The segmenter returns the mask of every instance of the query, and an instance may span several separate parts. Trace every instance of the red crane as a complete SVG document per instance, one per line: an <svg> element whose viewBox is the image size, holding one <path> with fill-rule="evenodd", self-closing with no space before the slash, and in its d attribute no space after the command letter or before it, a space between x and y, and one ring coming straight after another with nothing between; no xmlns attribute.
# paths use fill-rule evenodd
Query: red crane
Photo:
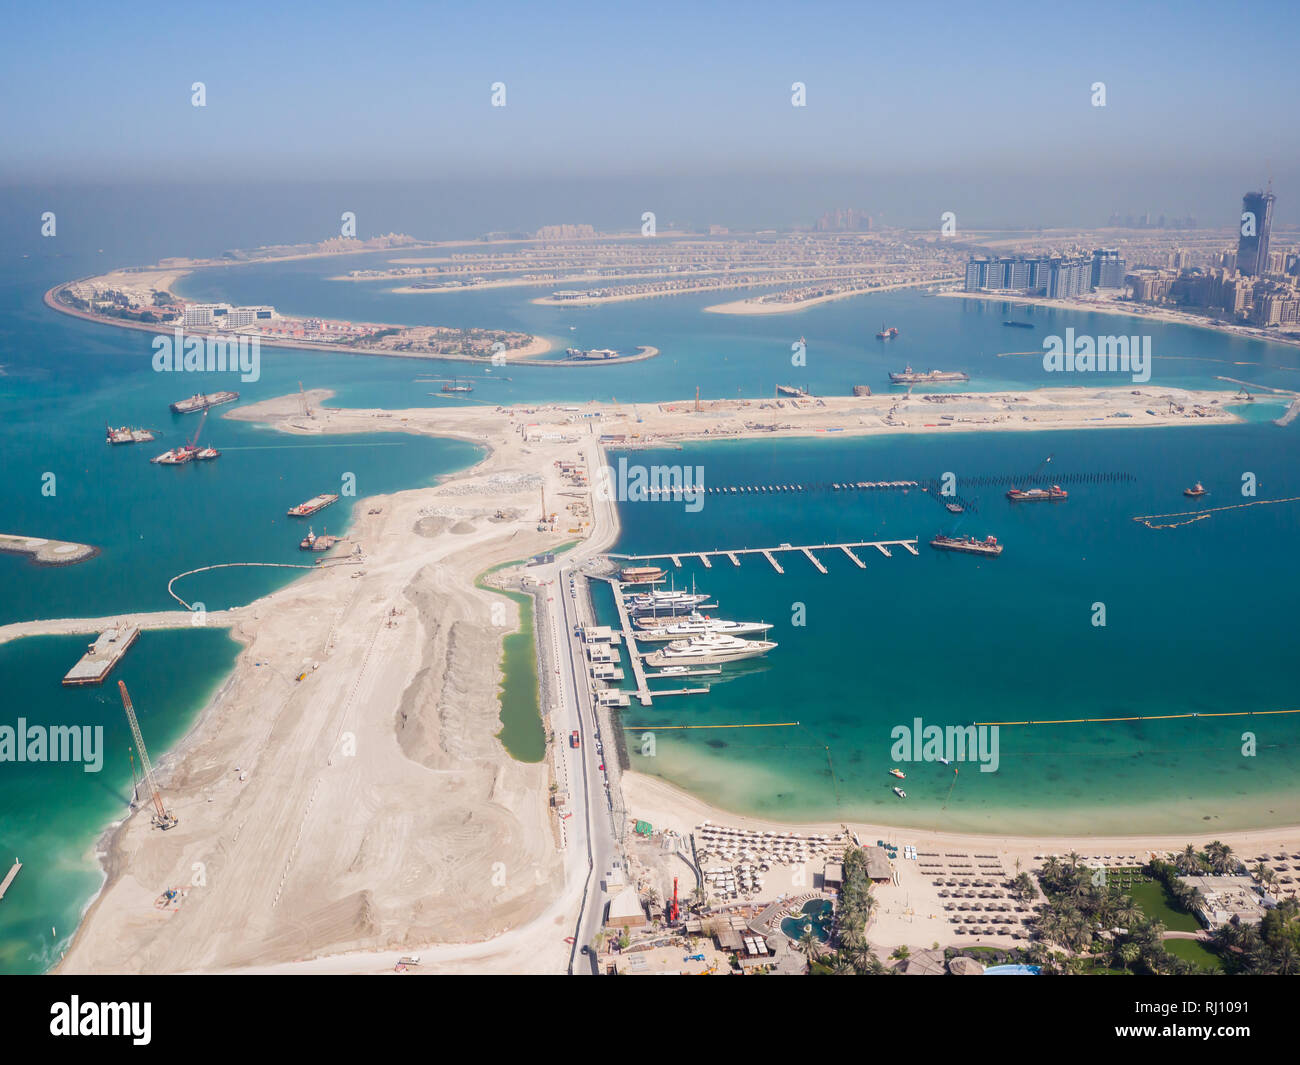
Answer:
<svg viewBox="0 0 1300 1065"><path fill-rule="evenodd" d="M668 914L668 919L670 924L674 924L678 921L679 917L678 886L678 878L674 877L673 895L670 904Z"/></svg>

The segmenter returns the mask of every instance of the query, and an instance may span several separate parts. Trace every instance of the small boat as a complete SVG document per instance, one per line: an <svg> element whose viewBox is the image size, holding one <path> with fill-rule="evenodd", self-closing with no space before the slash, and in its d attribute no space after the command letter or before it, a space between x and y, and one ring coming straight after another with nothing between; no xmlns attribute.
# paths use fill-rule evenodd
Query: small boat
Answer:
<svg viewBox="0 0 1300 1065"><path fill-rule="evenodd" d="M661 675L679 675L688 672L688 667L679 665L677 666L666 666L660 671Z"/></svg>
<svg viewBox="0 0 1300 1065"><path fill-rule="evenodd" d="M951 761L946 758L939 758L938 760L940 764L946 765L950 765Z"/></svg>
<svg viewBox="0 0 1300 1065"><path fill-rule="evenodd" d="M211 460L220 457L221 452L210 446L197 449L193 453L193 459L200 461Z"/></svg>
<svg viewBox="0 0 1300 1065"><path fill-rule="evenodd" d="M965 508L961 505L956 503L947 503L945 505L947 510L952 513L963 513Z"/></svg>
<svg viewBox="0 0 1300 1065"><path fill-rule="evenodd" d="M906 798L906 792L901 788L896 786L891 789L899 798Z"/></svg>
<svg viewBox="0 0 1300 1065"><path fill-rule="evenodd" d="M887 340L896 338L899 334L899 330L895 327L886 327L882 322L882 329L876 335L878 339L883 339Z"/></svg>
<svg viewBox="0 0 1300 1065"><path fill-rule="evenodd" d="M889 773L899 779L905 779L906 774L898 768L890 768Z"/></svg>
<svg viewBox="0 0 1300 1065"><path fill-rule="evenodd" d="M1202 483L1198 481L1193 487L1184 490L1184 495L1190 497L1199 497L1208 494Z"/></svg>

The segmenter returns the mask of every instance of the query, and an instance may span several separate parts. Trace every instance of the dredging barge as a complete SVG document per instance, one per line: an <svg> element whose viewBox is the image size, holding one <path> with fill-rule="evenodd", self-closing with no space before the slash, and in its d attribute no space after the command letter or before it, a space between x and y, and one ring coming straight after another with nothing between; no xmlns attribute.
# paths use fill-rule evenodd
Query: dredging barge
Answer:
<svg viewBox="0 0 1300 1065"><path fill-rule="evenodd" d="M892 384L923 384L965 382L970 380L969 374L962 371L943 371L939 370L915 371L909 364L903 372L890 372L889 377Z"/></svg>
<svg viewBox="0 0 1300 1065"><path fill-rule="evenodd" d="M1015 488L1010 489L1006 494L1007 499L1014 502L1053 501L1062 501L1068 498L1068 492L1056 484L1047 489L1036 488L1027 490L1022 490Z"/></svg>
<svg viewBox="0 0 1300 1065"><path fill-rule="evenodd" d="M238 401L240 394L231 390L211 393L197 393L189 398L171 403L170 410L177 414L185 414L205 410L211 407Z"/></svg>
<svg viewBox="0 0 1300 1065"><path fill-rule="evenodd" d="M978 540L973 536L957 537L940 534L933 538L929 543L933 548L944 550L990 556L999 556L1003 550L1003 545L999 544L996 537L988 536L983 540Z"/></svg>
<svg viewBox="0 0 1300 1065"><path fill-rule="evenodd" d="M300 517L309 516L330 505L340 499L337 494L323 493L288 509L287 516L294 517Z"/></svg>

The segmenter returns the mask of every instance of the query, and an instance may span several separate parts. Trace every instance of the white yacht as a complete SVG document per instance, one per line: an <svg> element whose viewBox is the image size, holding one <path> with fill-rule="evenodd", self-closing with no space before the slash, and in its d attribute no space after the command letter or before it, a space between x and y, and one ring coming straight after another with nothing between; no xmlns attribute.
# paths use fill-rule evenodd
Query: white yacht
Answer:
<svg viewBox="0 0 1300 1065"><path fill-rule="evenodd" d="M637 619L636 624L646 630L635 635L638 641L669 641L697 635L720 634L732 636L760 635L773 628L773 624L708 618L698 612L664 625L662 620L649 617Z"/></svg>
<svg viewBox="0 0 1300 1065"><path fill-rule="evenodd" d="M676 615L691 612L698 606L708 601L707 595L677 590L654 589L649 592L632 596L626 600L627 609L632 615L659 614Z"/></svg>
<svg viewBox="0 0 1300 1065"><path fill-rule="evenodd" d="M706 634L673 641L664 648L645 657L646 664L656 668L677 665L702 665L719 664L761 656L777 646L776 642L765 640L743 640L723 634Z"/></svg>

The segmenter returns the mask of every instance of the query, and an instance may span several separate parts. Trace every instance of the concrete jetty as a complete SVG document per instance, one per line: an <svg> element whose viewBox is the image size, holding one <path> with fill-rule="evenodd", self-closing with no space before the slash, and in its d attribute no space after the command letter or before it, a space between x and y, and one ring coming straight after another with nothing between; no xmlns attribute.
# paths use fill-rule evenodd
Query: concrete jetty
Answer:
<svg viewBox="0 0 1300 1065"><path fill-rule="evenodd" d="M64 686L76 686L102 683L138 637L140 630L139 625L126 625L119 628L106 629L89 647L87 651L65 676L62 682Z"/></svg>
<svg viewBox="0 0 1300 1065"><path fill-rule="evenodd" d="M852 549L845 545L839 545L844 554L858 566L858 568L865 569L865 565L859 557L854 553Z"/></svg>
<svg viewBox="0 0 1300 1065"><path fill-rule="evenodd" d="M763 550L762 553L776 571L780 574L784 573L783 567L778 563L770 550Z"/></svg>
<svg viewBox="0 0 1300 1065"><path fill-rule="evenodd" d="M826 568L816 557L809 548L803 546L800 550L819 571L824 575L828 573Z"/></svg>

